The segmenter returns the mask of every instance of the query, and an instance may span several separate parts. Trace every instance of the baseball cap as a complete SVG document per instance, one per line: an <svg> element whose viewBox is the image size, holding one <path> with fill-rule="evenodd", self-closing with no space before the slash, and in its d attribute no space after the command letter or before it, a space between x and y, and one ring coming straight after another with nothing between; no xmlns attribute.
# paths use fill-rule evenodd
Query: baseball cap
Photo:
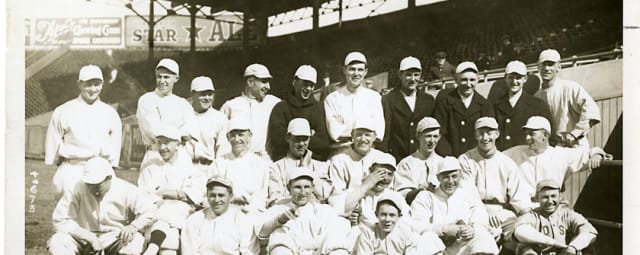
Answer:
<svg viewBox="0 0 640 255"><path fill-rule="evenodd" d="M234 130L251 130L249 122L243 118L234 118L230 120L229 119L228 128L228 132L230 132Z"/></svg>
<svg viewBox="0 0 640 255"><path fill-rule="evenodd" d="M289 170L288 174L289 182L290 182L299 178L304 177L308 177L312 179L312 182L315 178L315 174L312 170L307 167L296 167L294 168Z"/></svg>
<svg viewBox="0 0 640 255"><path fill-rule="evenodd" d="M374 159L373 160L372 167L378 165L376 166L381 166L393 171L396 170L396 162L395 158L391 155L387 153L382 153L382 154Z"/></svg>
<svg viewBox="0 0 640 255"><path fill-rule="evenodd" d="M207 182L206 187L210 187L211 185L218 184L228 188L233 188L232 182L230 180L223 176L219 175L215 175L211 177L207 180Z"/></svg>
<svg viewBox="0 0 640 255"><path fill-rule="evenodd" d="M523 62L519 61L512 61L507 64L505 71L506 74L515 73L522 75L526 75L527 73L526 65Z"/></svg>
<svg viewBox="0 0 640 255"><path fill-rule="evenodd" d="M431 129L440 128L440 124L439 123L435 118L431 117L425 117L419 121L417 125L416 132L419 133L427 129Z"/></svg>
<svg viewBox="0 0 640 255"><path fill-rule="evenodd" d="M317 83L317 73L316 69L309 65L301 65L296 71L293 77L297 77L298 79L308 81L313 83Z"/></svg>
<svg viewBox="0 0 640 255"><path fill-rule="evenodd" d="M367 63L366 58L361 52L350 52L345 58L344 65L346 66L352 63L352 62L356 62Z"/></svg>
<svg viewBox="0 0 640 255"><path fill-rule="evenodd" d="M156 138L159 137L165 137L173 140L180 141L181 137L181 135L180 131L176 128L174 128L169 126L165 126L161 128L160 128L157 133Z"/></svg>
<svg viewBox="0 0 640 255"><path fill-rule="evenodd" d="M253 76L260 79L268 79L272 78L272 77L267 67L261 64L256 63L248 66L246 68L244 73L244 77L248 77Z"/></svg>
<svg viewBox="0 0 640 255"><path fill-rule="evenodd" d="M455 157L447 156L438 162L438 168L437 175L441 174L441 173L459 170L462 168L459 162Z"/></svg>
<svg viewBox="0 0 640 255"><path fill-rule="evenodd" d="M410 57L406 57L401 60L399 70L402 71L408 70L411 69L415 69L422 70L421 64L419 60L420 59L414 58L416 57L408 56Z"/></svg>
<svg viewBox="0 0 640 255"><path fill-rule="evenodd" d="M169 58L164 58L160 60L156 67L156 69L160 68L161 67L165 68L175 74L179 74L179 67L178 63L174 60Z"/></svg>
<svg viewBox="0 0 640 255"><path fill-rule="evenodd" d="M524 129L529 129L536 130L543 129L550 133L551 131L551 127L549 122L546 118L539 116L533 116L528 119L526 124L521 128Z"/></svg>
<svg viewBox="0 0 640 255"><path fill-rule="evenodd" d="M483 127L487 127L493 129L498 129L498 124L495 118L491 117L480 117L482 118L478 118L475 123L475 129L478 129Z"/></svg>
<svg viewBox="0 0 640 255"><path fill-rule="evenodd" d="M295 136L311 136L312 134L309 122L306 119L302 118L295 118L290 121L288 125L287 132L289 134Z"/></svg>
<svg viewBox="0 0 640 255"><path fill-rule="evenodd" d="M468 61L464 61L458 65L456 69L456 73L461 73L469 69L473 70L474 72L478 73L478 69L476 65L472 62Z"/></svg>
<svg viewBox="0 0 640 255"><path fill-rule="evenodd" d="M80 81L88 81L94 79L99 79L103 81L103 75L101 70L98 66L94 65L86 65L81 68L79 72L78 79Z"/></svg>
<svg viewBox="0 0 640 255"><path fill-rule="evenodd" d="M370 118L364 117L360 117L362 118L357 118L355 121L353 129L365 129L371 131L375 131L375 126L372 119Z"/></svg>
<svg viewBox="0 0 640 255"><path fill-rule="evenodd" d="M537 62L541 63L547 61L555 62L559 62L561 59L560 55L558 51L553 49L546 49L541 52L539 56L539 61Z"/></svg>
<svg viewBox="0 0 640 255"><path fill-rule="evenodd" d="M536 192L539 192L545 188L558 189L562 188L561 187L560 184L556 181L552 179L545 179L541 181L536 185Z"/></svg>
<svg viewBox="0 0 640 255"><path fill-rule="evenodd" d="M208 91L215 91L215 90L212 79L208 77L204 76L200 76L195 78L194 78L191 83L191 91L197 92Z"/></svg>
<svg viewBox="0 0 640 255"><path fill-rule="evenodd" d="M435 56L437 58L446 58L446 53L444 51L440 51L436 53Z"/></svg>
<svg viewBox="0 0 640 255"><path fill-rule="evenodd" d="M378 199L378 202L376 203L376 207L378 207L380 203L384 201L388 201L395 205L396 208L402 212L402 208L405 207L406 203L402 197L402 196L397 193L393 192L383 192Z"/></svg>
<svg viewBox="0 0 640 255"><path fill-rule="evenodd" d="M89 184L98 184L105 180L109 176L114 176L115 174L111 165L108 160L101 157L95 157L88 160L85 165L82 177L82 182Z"/></svg>

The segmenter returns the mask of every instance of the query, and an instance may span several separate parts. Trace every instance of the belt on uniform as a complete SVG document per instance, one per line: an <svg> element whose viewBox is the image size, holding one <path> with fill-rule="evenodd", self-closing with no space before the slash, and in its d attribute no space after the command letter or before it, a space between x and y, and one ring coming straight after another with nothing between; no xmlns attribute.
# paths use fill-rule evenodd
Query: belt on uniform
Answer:
<svg viewBox="0 0 640 255"><path fill-rule="evenodd" d="M88 158L61 158L61 161L59 162L73 164L80 163L84 163L90 159Z"/></svg>
<svg viewBox="0 0 640 255"><path fill-rule="evenodd" d="M204 158L200 158L198 159L194 159L191 161L195 164L209 165L214 161Z"/></svg>

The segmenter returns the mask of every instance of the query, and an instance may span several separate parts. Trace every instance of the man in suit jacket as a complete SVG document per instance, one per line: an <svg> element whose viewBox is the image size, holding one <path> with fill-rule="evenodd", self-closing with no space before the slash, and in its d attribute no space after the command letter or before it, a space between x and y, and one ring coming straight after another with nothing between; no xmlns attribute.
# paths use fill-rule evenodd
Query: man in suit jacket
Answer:
<svg viewBox="0 0 640 255"><path fill-rule="evenodd" d="M441 139L442 146L437 154L458 156L467 151L475 147L474 124L477 119L483 116L489 116L491 113L491 104L479 94L475 92L475 88L478 82L478 70L475 63L466 61L459 64L456 69L455 79L457 88L447 89L438 94L436 101L436 107L434 116L441 125L441 131L445 139Z"/></svg>
<svg viewBox="0 0 640 255"><path fill-rule="evenodd" d="M505 82L508 86L507 94L493 102L493 114L499 125L501 135L497 138L496 143L498 150L502 151L517 145L522 145L526 144L526 138L521 129L526 123L529 118L533 116L542 116L550 120L550 111L548 106L544 101L529 94L523 90L524 85L527 81L527 72L525 64L519 61L510 61L506 67L505 74Z"/></svg>
<svg viewBox="0 0 640 255"><path fill-rule="evenodd" d="M423 118L428 116L432 116L435 105L435 101L433 97L422 90L416 89L422 74L422 67L420 62L416 57L406 57L400 62L399 75L401 86L388 94L382 97L382 102L385 121L385 132L383 146L386 151L395 157L397 162L416 150L418 143L415 139L415 132L417 123Z"/></svg>

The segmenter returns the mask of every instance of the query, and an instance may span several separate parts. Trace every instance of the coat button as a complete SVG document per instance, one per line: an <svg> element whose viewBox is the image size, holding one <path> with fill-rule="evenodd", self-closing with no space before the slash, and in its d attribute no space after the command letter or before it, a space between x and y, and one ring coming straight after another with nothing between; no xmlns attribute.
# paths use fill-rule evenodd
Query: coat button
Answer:
<svg viewBox="0 0 640 255"><path fill-rule="evenodd" d="M463 127L465 125L465 121L461 121L460 123Z"/></svg>
<svg viewBox="0 0 640 255"><path fill-rule="evenodd" d="M511 121L508 117L505 121L506 123L510 123Z"/></svg>
<svg viewBox="0 0 640 255"><path fill-rule="evenodd" d="M465 138L461 138L461 142L464 143L466 142L466 139Z"/></svg>
<svg viewBox="0 0 640 255"><path fill-rule="evenodd" d="M506 140L510 140L511 137L508 135L505 137Z"/></svg>
<svg viewBox="0 0 640 255"><path fill-rule="evenodd" d="M413 138L412 140L411 138L410 143L413 144L414 142Z"/></svg>

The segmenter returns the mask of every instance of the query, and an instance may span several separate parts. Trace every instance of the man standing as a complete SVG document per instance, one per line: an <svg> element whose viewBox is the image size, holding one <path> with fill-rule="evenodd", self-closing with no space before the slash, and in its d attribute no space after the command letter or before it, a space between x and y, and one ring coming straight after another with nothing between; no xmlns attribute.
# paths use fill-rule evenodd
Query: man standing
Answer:
<svg viewBox="0 0 640 255"><path fill-rule="evenodd" d="M462 167L462 173L465 179L472 185L476 187L482 201L487 208L489 224L496 235L502 233L509 240L513 229L513 224L517 215L521 215L529 211L532 205L530 197L525 193L520 184L520 178L518 166L508 156L497 150L495 143L500 134L498 125L495 119L491 117L480 117L475 124L475 131L477 146L461 155L458 159Z"/></svg>
<svg viewBox="0 0 640 255"><path fill-rule="evenodd" d="M427 81L441 80L454 77L455 73L455 69L453 65L449 63L446 59L446 53L443 51L439 51L434 55L435 61L435 65L430 66L428 71L426 75Z"/></svg>
<svg viewBox="0 0 640 255"><path fill-rule="evenodd" d="M251 152L263 157L270 158L266 151L267 129L269 122L269 118L274 107L281 100L273 95L266 94L270 91L270 81L272 77L267 67L261 64L252 64L246 67L244 74L245 82L245 87L241 95L226 102L222 105L221 110L229 119L243 119L249 123L252 134L252 143L250 148Z"/></svg>
<svg viewBox="0 0 640 255"><path fill-rule="evenodd" d="M197 126L196 136L186 144L186 150L191 155L194 165L202 171L206 176L209 167L214 159L230 151L226 137L227 120L226 116L212 107L215 90L213 82L210 77L201 76L193 79L191 83L191 103L195 113L195 118Z"/></svg>
<svg viewBox="0 0 640 255"><path fill-rule="evenodd" d="M589 147L587 136L589 129L601 121L600 109L592 98L584 88L575 81L559 78L558 74L561 68L560 55L556 50L548 49L541 52L539 56L538 66L542 82L541 89L534 95L545 101L549 106L551 114L551 124L552 135L558 135L559 139L560 145L570 147L576 144L580 144L582 146Z"/></svg>
<svg viewBox="0 0 640 255"><path fill-rule="evenodd" d="M182 231L181 238L181 246L182 254L202 255L209 254L242 254L255 255L259 254L260 248L254 233L254 228L247 216L237 208L233 207L229 207L233 194L233 187L232 182L221 176L212 176L207 182L207 196L209 207L196 212L187 218L186 224Z"/></svg>
<svg viewBox="0 0 640 255"><path fill-rule="evenodd" d="M302 65L297 69L292 82L293 90L284 101L277 103L274 107L270 117L267 135L267 148L272 160L276 161L286 156L288 147L284 139L289 121L296 118L303 118L308 121L314 133L309 143L309 147L314 153L312 158L325 161L329 153L329 140L325 120L323 104L317 101L313 97L314 88L317 82L317 74L316 69L308 65Z"/></svg>
<svg viewBox="0 0 640 255"><path fill-rule="evenodd" d="M179 66L175 60L167 58L160 60L155 70L156 84L156 89L141 96L138 101L136 116L139 126L142 139L148 151L153 150L152 146L156 143L155 139L158 135L158 130L169 127L175 128L180 130L181 139L187 141L192 137L196 137L194 129L196 124L194 111L191 105L184 99L173 94L173 88L179 79Z"/></svg>
<svg viewBox="0 0 640 255"><path fill-rule="evenodd" d="M411 210L414 230L423 235L435 232L442 240L446 247L444 254L498 254L498 248L493 238L488 231L488 218L486 210L475 189L462 188L460 185L461 167L457 160L452 157L445 157L440 163L438 177L440 184L433 193L426 191L420 192L411 205Z"/></svg>
<svg viewBox="0 0 640 255"><path fill-rule="evenodd" d="M416 136L415 130L416 124L422 119L427 116L432 116L435 105L435 101L433 97L427 94L422 90L416 89L422 74L422 67L420 61L414 57L405 57L400 63L399 74L399 78L401 82L401 87L382 97L382 103L384 111L385 125L385 131L383 147L399 161L417 149L417 141L414 140Z"/></svg>
<svg viewBox="0 0 640 255"><path fill-rule="evenodd" d="M500 135L495 142L498 150L505 150L517 145L522 145L526 144L525 136L521 128L531 116L542 116L548 119L551 118L549 107L545 102L538 98L524 92L523 87L527 80L527 72L525 64L519 61L510 61L506 67L504 80L508 87L507 95L493 102L493 113L500 127Z"/></svg>
<svg viewBox="0 0 640 255"><path fill-rule="evenodd" d="M578 254L592 243L596 238L598 233L591 223L580 214L560 204L560 184L552 179L545 179L538 183L536 189L536 196L541 205L530 212L517 219L514 236L520 243L518 244L516 254L521 255L558 254Z"/></svg>
<svg viewBox="0 0 640 255"><path fill-rule="evenodd" d="M413 195L415 198L416 191L427 189L433 191L435 187L439 184L436 175L438 171L438 166L442 156L438 155L435 150L440 140L440 125L437 120L431 117L425 117L417 123L416 134L416 138L418 142L418 148L415 152L401 160L398 164L395 174L395 183L394 188L404 196L407 197L410 192L414 193Z"/></svg>
<svg viewBox="0 0 640 255"><path fill-rule="evenodd" d="M95 252L103 252L107 254L141 254L144 243L144 238L140 231L151 225L156 210L152 200L135 186L115 176L112 166L105 158L95 157L88 160L84 166L81 182L77 183L70 196L64 196L53 211L53 222L56 232L48 242L48 250L52 255L81 254L95 254Z"/></svg>
<svg viewBox="0 0 640 255"><path fill-rule="evenodd" d="M457 66L456 71L455 80L457 84L457 88L445 90L438 94L436 101L436 108L434 116L439 122L441 126L441 131L444 138L445 145L441 154L446 155L452 155L456 157L474 147L474 129L473 125L478 118L484 116L488 116L491 112L491 105L480 95L475 92L475 88L478 83L478 70L475 64L471 62L462 62ZM450 152L448 149L446 145L450 146Z"/></svg>
<svg viewBox="0 0 640 255"><path fill-rule="evenodd" d="M369 89L364 86L364 79L368 71L366 58L361 52L351 52L345 58L343 71L346 78L346 85L340 88L328 95L324 102L326 121L329 136L334 143L336 147L348 147L352 132L357 119L362 118L366 118L371 119L376 136L381 142L384 138L385 130L385 121L381 101L381 97L376 91Z"/></svg>
<svg viewBox="0 0 640 255"><path fill-rule="evenodd" d="M79 182L86 162L90 158L98 156L108 159L112 167L117 167L119 163L121 145L122 127L121 119L115 109L100 100L100 94L103 87L103 74L99 67L94 65L88 65L81 68L78 77L77 86L80 92L78 97L58 106L53 112L47 131L45 145L45 164L59 166L53 178L54 193L57 198L65 193L70 194L75 184Z"/></svg>
<svg viewBox="0 0 640 255"><path fill-rule="evenodd" d="M314 194L319 201L325 201L331 193L333 187L327 182L328 176L328 163L319 161L312 158L313 152L308 149L312 135L313 135L308 120L301 118L295 118L290 121L288 125L286 138L285 139L289 149L286 156L279 160L273 163L270 167L268 206L281 200L289 197L287 186L289 174L289 172L298 167L306 167L313 171L317 178L314 179Z"/></svg>

